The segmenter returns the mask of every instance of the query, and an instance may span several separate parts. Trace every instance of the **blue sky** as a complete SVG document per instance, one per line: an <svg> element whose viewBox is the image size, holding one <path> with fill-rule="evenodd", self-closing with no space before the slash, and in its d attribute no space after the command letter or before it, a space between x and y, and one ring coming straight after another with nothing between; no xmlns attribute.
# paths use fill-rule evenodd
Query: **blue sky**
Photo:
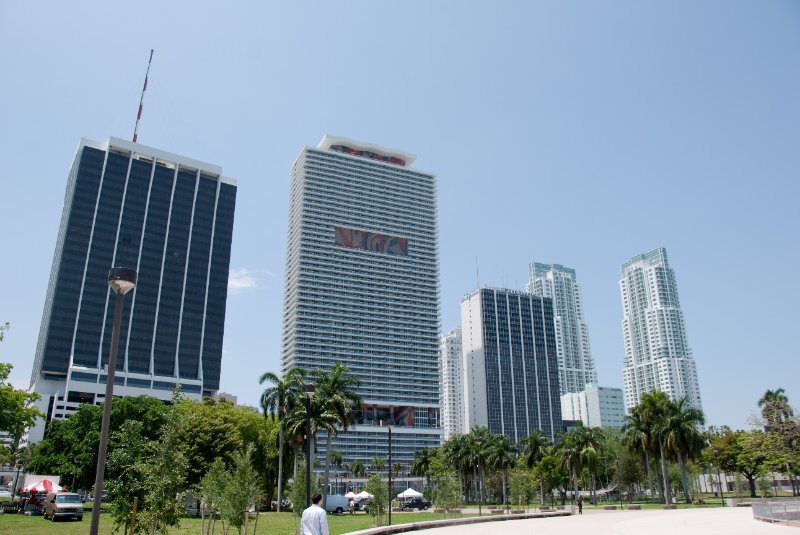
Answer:
<svg viewBox="0 0 800 535"><path fill-rule="evenodd" d="M0 321L12 322L0 359L14 364L14 383L28 385L69 168L80 138L131 137L149 48L155 49L139 142L218 165L239 181L221 387L249 405L257 402L260 372L279 369L283 272L290 164L304 145L315 145L326 132L417 154L416 167L438 175L443 330L457 325L460 298L478 283L523 289L529 261L560 263L577 269L601 385L621 386L620 263L660 245L667 248L676 276L709 424L745 427L763 391L783 386L793 403L799 403L798 310L800 127L800 5L796 2L342 2L138 2L127 5L104 2L4 2L0 2L0 158L2 162L0 294Z"/></svg>

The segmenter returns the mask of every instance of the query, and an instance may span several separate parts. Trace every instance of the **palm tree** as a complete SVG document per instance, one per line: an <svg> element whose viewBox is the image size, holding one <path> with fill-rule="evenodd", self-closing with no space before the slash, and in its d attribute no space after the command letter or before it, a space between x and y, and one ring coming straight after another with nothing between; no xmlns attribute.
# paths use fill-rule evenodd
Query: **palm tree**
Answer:
<svg viewBox="0 0 800 535"><path fill-rule="evenodd" d="M508 508L508 496L507 492L508 472L516 463L517 453L517 449L506 435L494 434L490 436L485 448L486 465L491 469L501 471L503 491L503 502Z"/></svg>
<svg viewBox="0 0 800 535"><path fill-rule="evenodd" d="M304 371L298 368L292 368L281 378L271 372L264 373L259 379L259 384L269 383L273 386L268 386L262 393L260 401L261 408L265 417L271 416L273 420L277 417L279 424L279 448L278 483L277 511L281 512L283 473L284 434L284 421L296 400L296 396L299 391L304 379Z"/></svg>
<svg viewBox="0 0 800 535"><path fill-rule="evenodd" d="M374 472L380 472L384 470L385 466L385 461L383 457L379 456L375 456L370 462L370 469Z"/></svg>
<svg viewBox="0 0 800 535"><path fill-rule="evenodd" d="M527 467L531 469L542 460L545 454L546 448L551 443L541 430L537 430L520 440L520 454L525 460ZM544 506L544 487L543 482L540 478L540 504Z"/></svg>
<svg viewBox="0 0 800 535"><path fill-rule="evenodd" d="M666 453L664 442L666 431L667 418L670 411L671 400L667 394L661 391L654 391L641 395L640 405L642 408L642 420L649 429L658 446L661 463L661 473L662 473L665 503L672 504Z"/></svg>
<svg viewBox="0 0 800 535"><path fill-rule="evenodd" d="M415 452L414 459L411 464L410 473L413 476L422 477L426 477L426 488L430 489L430 472L431 464L436 454L437 451L426 447Z"/></svg>
<svg viewBox="0 0 800 535"><path fill-rule="evenodd" d="M664 426L665 444L676 455L680 470L685 499L685 503L691 503L685 459L697 458L704 447L704 439L698 428L704 423L704 417L701 410L688 405L688 400L685 396L676 403L670 402Z"/></svg>
<svg viewBox="0 0 800 535"><path fill-rule="evenodd" d="M564 436L562 443L561 460L564 468L570 472L573 484L574 492L573 499L577 499L579 491L578 484L578 473L580 473L584 466L592 467L596 463L597 451L600 446L600 440L596 432L579 424L576 429Z"/></svg>
<svg viewBox="0 0 800 535"><path fill-rule="evenodd" d="M467 435L461 434L452 437L442 445L442 459L446 465L454 467L458 473L461 496L463 495L466 484L466 478L473 465L471 458L471 446Z"/></svg>
<svg viewBox="0 0 800 535"><path fill-rule="evenodd" d="M346 366L340 362L336 362L329 373L323 370L317 370L315 374L315 393L313 397L318 400L320 414L328 413L333 418L327 418L320 422L320 429L326 430L326 458L323 488L323 503L327 496L327 492L330 476L330 454L332 447L332 437L338 433L340 429L346 431L351 424L355 422L353 409L362 405L361 397L354 391L360 384L358 379L349 373Z"/></svg>
<svg viewBox="0 0 800 535"><path fill-rule="evenodd" d="M758 405L762 410L762 415L767 423L765 430L775 429L782 423L793 416L793 411L789 404L784 388L779 388L775 390L767 390L763 396L758 400Z"/></svg>
<svg viewBox="0 0 800 535"><path fill-rule="evenodd" d="M354 477L358 478L359 477L364 477L366 474L366 470L363 462L357 459L352 462L348 465L348 471L352 473Z"/></svg>
<svg viewBox="0 0 800 535"><path fill-rule="evenodd" d="M623 434L622 440L627 449L633 453L638 453L643 454L643 460L646 470L648 481L648 486L652 494L654 489L652 473L650 463L649 453L653 448L653 440L649 429L642 420L641 409L639 404L631 409L630 414L625 417L625 423L622 429ZM621 493L621 484L619 490Z"/></svg>

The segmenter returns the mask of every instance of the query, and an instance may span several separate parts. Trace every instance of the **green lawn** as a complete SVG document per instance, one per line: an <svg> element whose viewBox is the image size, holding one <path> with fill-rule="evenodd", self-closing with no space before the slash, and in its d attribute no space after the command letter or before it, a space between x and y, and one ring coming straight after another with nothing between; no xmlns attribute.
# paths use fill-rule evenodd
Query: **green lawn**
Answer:
<svg viewBox="0 0 800 535"><path fill-rule="evenodd" d="M45 535L49 534L68 535L84 535L88 532L91 514L87 511L82 522L74 521L59 521L55 523L45 520L41 516L33 517L14 515L0 515L0 535ZM295 531L295 517L290 513L261 513L258 518L257 535L293 535ZM330 535L338 535L371 527L371 517L364 514L346 515L328 515ZM432 513L392 513L392 523L394 524L443 519L445 515ZM182 519L180 527L169 530L170 535L200 535L200 519ZM112 535L112 524L108 515L101 515L100 535ZM254 526L252 518L247 532L252 535ZM216 534L222 534L221 524L217 521Z"/></svg>

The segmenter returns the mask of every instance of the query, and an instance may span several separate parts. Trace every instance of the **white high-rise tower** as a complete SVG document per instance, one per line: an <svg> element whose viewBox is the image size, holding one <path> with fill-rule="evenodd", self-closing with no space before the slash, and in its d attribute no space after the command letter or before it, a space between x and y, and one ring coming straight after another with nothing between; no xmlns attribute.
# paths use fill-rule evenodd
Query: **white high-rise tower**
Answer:
<svg viewBox="0 0 800 535"><path fill-rule="evenodd" d="M591 353L587 324L584 320L580 288L577 282L575 270L556 264L547 264L532 262L529 266L529 281L527 285L527 292L540 296L551 298L553 302L555 330L559 373L560 394L583 391L588 383L597 383L597 375Z"/></svg>
<svg viewBox="0 0 800 535"><path fill-rule="evenodd" d="M465 433L464 424L464 383L463 379L464 371L461 330L460 326L456 327L447 334L443 336L440 351L440 366L442 379L441 386L442 417L444 433L444 439L446 440L457 434Z"/></svg>
<svg viewBox="0 0 800 535"><path fill-rule="evenodd" d="M665 392L675 401L687 395L689 405L702 410L696 367L691 351L688 345L684 320L680 306L674 271L669 267L666 250L659 248L644 254L639 255L622 265L622 277L620 284L624 315L622 323L625 352L623 373L625 406L627 411L638 404L642 394L656 390Z"/></svg>

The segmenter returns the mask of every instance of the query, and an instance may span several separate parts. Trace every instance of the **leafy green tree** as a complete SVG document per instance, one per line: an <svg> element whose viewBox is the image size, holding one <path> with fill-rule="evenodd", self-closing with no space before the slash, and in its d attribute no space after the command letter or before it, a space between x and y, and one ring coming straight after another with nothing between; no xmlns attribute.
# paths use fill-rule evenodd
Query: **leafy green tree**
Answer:
<svg viewBox="0 0 800 535"><path fill-rule="evenodd" d="M10 449L1 455L16 462L19 460L20 448L20 441L26 430L34 425L37 418L44 418L44 414L33 404L41 398L38 393L20 389L15 389L8 381L13 365L0 362L0 431L7 433L11 443ZM0 343L4 338L6 333L10 327L9 322L0 326Z"/></svg>
<svg viewBox="0 0 800 535"><path fill-rule="evenodd" d="M383 482L378 474L374 474L369 478L365 487L366 492L372 495L367 502L367 512L372 516L374 521L378 527L382 526L382 520L385 510L389 503L388 489L386 484Z"/></svg>
<svg viewBox="0 0 800 535"><path fill-rule="evenodd" d="M347 465L347 470L355 477L364 477L366 474L366 469L363 462L357 459Z"/></svg>
<svg viewBox="0 0 800 535"><path fill-rule="evenodd" d="M208 533L214 533L217 514L222 506L223 496L228 485L229 474L226 469L224 461L220 458L216 458L212 463L208 471L201 481L199 489L202 502L201 513L201 535L205 535L205 516L208 515L209 520Z"/></svg>
<svg viewBox="0 0 800 535"><path fill-rule="evenodd" d="M657 445L661 463L661 470L663 486L663 494L665 503L672 504L672 493L669 481L667 462L669 450L665 447L666 429L667 420L671 407L671 401L669 397L666 393L654 390L653 392L642 394L640 404L643 423L647 426Z"/></svg>
<svg viewBox="0 0 800 535"><path fill-rule="evenodd" d="M53 420L48 424L44 438L38 445L31 458L29 470L35 473L59 475L63 481L70 481L75 474L76 488L91 489L95 481L97 452L98 448L102 413L102 406L82 404L76 412L64 420ZM169 408L161 401L151 396L115 398L112 406L108 455L111 456L115 448L125 442L119 432L125 422L136 421L141 423L140 432L143 438L154 440L160 436ZM106 480L116 478L116 473L111 467L107 467Z"/></svg>
<svg viewBox="0 0 800 535"><path fill-rule="evenodd" d="M123 424L121 429L115 432L113 436L116 442L124 445L113 450L108 456L107 471L115 476L105 481L105 488L108 493L108 501L111 514L114 522L115 530L122 528L123 533L128 533L134 499L138 497L143 500L146 493L142 460L146 458L152 447L151 441L144 437L141 431L143 424L138 421L128 421ZM140 526L137 532L141 533L145 532L147 527Z"/></svg>
<svg viewBox="0 0 800 535"><path fill-rule="evenodd" d="M224 479L225 483L220 502L220 509L223 519L228 521L229 526L235 527L240 534L245 520L245 512L255 505L259 489L258 475L252 465L254 447L251 443L245 450L234 453L231 468L228 477Z"/></svg>
<svg viewBox="0 0 800 535"><path fill-rule="evenodd" d="M308 505L306 497L306 462L304 458L303 460L298 461L298 470L297 477L294 478L289 489L289 497L292 503L294 515L300 517L303 511ZM312 479L311 492L311 496L320 491L319 487L315 483L317 482Z"/></svg>
<svg viewBox="0 0 800 535"><path fill-rule="evenodd" d="M144 497L144 506L141 510L142 526L149 525L151 534L154 535L158 532L166 534L170 527L177 527L184 510L184 494L186 487L186 478L188 462L179 445L184 426L191 426L193 422L181 419L178 409L174 404L178 399L173 398L173 404L168 412L162 433L158 440L152 442L152 453L147 460L142 461L139 469L143 475Z"/></svg>
<svg viewBox="0 0 800 535"><path fill-rule="evenodd" d="M448 515L455 511L460 509L462 504L461 499L461 494L457 477L453 472L447 472L439 477L438 485L434 492L434 501L437 506L445 510Z"/></svg>
<svg viewBox="0 0 800 535"><path fill-rule="evenodd" d="M527 467L525 459L520 458L514 468L510 471L509 478L509 494L511 502L517 506L526 505L532 501L534 493L534 477L531 469Z"/></svg>
<svg viewBox="0 0 800 535"><path fill-rule="evenodd" d="M709 445L703 456L704 460L719 467L726 472L738 472L747 480L751 497L756 498L756 481L766 465L767 457L763 446L766 436L764 432L756 430L746 431L736 431L726 430L721 433L711 436Z"/></svg>
<svg viewBox="0 0 800 535"><path fill-rule="evenodd" d="M566 495L566 489L570 482L570 475L563 465L560 445L552 445L546 448L545 453L534 469L534 475L540 483L546 495L550 495L552 502L553 491L558 489L563 505Z"/></svg>
<svg viewBox="0 0 800 535"><path fill-rule="evenodd" d="M265 417L270 416L273 420L277 418L279 422L278 469L278 481L277 512L281 511L282 489L284 481L283 469L285 444L284 429L285 419L294 406L302 403L300 392L305 376L304 370L297 368L291 368L282 378L271 372L264 373L259 379L259 384L267 383L272 385L265 388L260 399L260 405Z"/></svg>

